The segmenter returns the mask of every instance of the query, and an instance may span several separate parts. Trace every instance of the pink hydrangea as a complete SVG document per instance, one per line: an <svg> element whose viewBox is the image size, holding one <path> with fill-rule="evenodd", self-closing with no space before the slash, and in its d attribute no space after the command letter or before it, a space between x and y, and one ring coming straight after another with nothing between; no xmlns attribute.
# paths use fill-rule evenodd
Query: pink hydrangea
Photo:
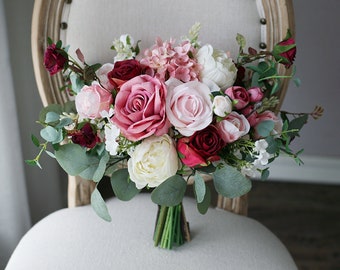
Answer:
<svg viewBox="0 0 340 270"><path fill-rule="evenodd" d="M175 45L175 41L171 39L168 41L163 42L160 38L157 38L155 45L148 49L144 53L145 57L140 61L141 64L150 68L153 72L156 77L162 80L166 80L171 77L186 82L190 81L197 80L201 68L197 61L189 56L190 55L194 54L195 50L188 40L176 46Z"/></svg>

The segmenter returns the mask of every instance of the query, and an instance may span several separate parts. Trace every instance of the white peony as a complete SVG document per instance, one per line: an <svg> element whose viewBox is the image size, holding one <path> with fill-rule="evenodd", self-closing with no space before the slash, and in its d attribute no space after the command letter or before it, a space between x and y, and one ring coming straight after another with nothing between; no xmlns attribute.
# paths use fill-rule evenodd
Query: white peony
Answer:
<svg viewBox="0 0 340 270"><path fill-rule="evenodd" d="M221 50L214 49L210 44L208 44L201 47L198 51L196 57L199 64L203 67L200 74L202 80L206 79L210 80L214 82L223 90L227 89L228 87L232 86L235 81L237 73L237 69L231 58L229 58L227 54Z"/></svg>
<svg viewBox="0 0 340 270"><path fill-rule="evenodd" d="M170 177L176 174L176 173L179 168L179 162L177 153L174 142L169 135L166 134L161 136L152 136L143 140L141 144L137 145L128 162L128 169L131 180L135 183L137 188L140 189L146 186L151 187L156 187Z"/></svg>

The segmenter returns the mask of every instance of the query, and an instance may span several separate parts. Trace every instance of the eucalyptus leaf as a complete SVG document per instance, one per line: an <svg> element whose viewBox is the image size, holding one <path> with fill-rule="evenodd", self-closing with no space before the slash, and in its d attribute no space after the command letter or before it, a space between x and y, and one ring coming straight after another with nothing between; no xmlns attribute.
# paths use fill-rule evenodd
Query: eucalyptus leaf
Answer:
<svg viewBox="0 0 340 270"><path fill-rule="evenodd" d="M296 129L301 130L303 126L307 123L308 117L308 116L309 115L305 114L301 116L293 119L293 120L290 121L288 128L288 130L292 130ZM298 132L295 132L292 134L297 135L298 135Z"/></svg>
<svg viewBox="0 0 340 270"><path fill-rule="evenodd" d="M72 86L72 90L77 93L79 93L82 88L83 88L84 84L84 83L77 74L73 73L70 76L70 78Z"/></svg>
<svg viewBox="0 0 340 270"><path fill-rule="evenodd" d="M202 215L206 213L208 210L210 206L211 202L211 192L209 188L207 186L204 198L202 202L201 203L197 203L197 208L198 210Z"/></svg>
<svg viewBox="0 0 340 270"><path fill-rule="evenodd" d="M43 123L45 122L47 113L52 112L57 113L55 114L61 115L62 113L62 108L60 104L50 104L42 109L39 114L39 122Z"/></svg>
<svg viewBox="0 0 340 270"><path fill-rule="evenodd" d="M108 211L107 205L106 204L103 198L97 188L95 188L91 195L91 205L92 207L99 217L100 217L104 220L110 222L112 219Z"/></svg>
<svg viewBox="0 0 340 270"><path fill-rule="evenodd" d="M222 168L216 170L213 174L213 181L216 191L224 197L233 198L241 196L249 192L251 188L251 181L243 175L235 168L229 165L225 164Z"/></svg>
<svg viewBox="0 0 340 270"><path fill-rule="evenodd" d="M162 183L156 188L155 188L151 194L151 198L154 203L159 205L166 206L175 206L182 202L186 190L187 184L186 182L181 175L174 175L166 180Z"/></svg>
<svg viewBox="0 0 340 270"><path fill-rule="evenodd" d="M52 112L47 112L45 120L45 123L51 123L59 121L60 117L60 115L55 112L51 111Z"/></svg>
<svg viewBox="0 0 340 270"><path fill-rule="evenodd" d="M196 197L197 202L200 203L203 201L206 191L206 186L203 178L200 174L196 172L196 174L194 176L194 186Z"/></svg>
<svg viewBox="0 0 340 270"><path fill-rule="evenodd" d="M104 152L100 159L98 166L93 176L92 180L96 182L99 182L103 177L105 173L107 162L108 162L110 158L108 153L106 152Z"/></svg>
<svg viewBox="0 0 340 270"><path fill-rule="evenodd" d="M63 137L62 130L58 130L50 126L47 126L41 130L40 133L41 137L47 141L53 143L58 143L62 141L63 139Z"/></svg>
<svg viewBox="0 0 340 270"><path fill-rule="evenodd" d="M93 179L93 175L94 175L96 171L100 161L98 157L92 155L86 154L86 149L76 144L68 144L60 146L58 151L54 153L59 164L64 170L67 174L75 176L78 175L86 179Z"/></svg>
<svg viewBox="0 0 340 270"><path fill-rule="evenodd" d="M129 176L128 169L124 168L116 171L112 174L111 179L111 185L114 192L118 199L122 200L123 201L128 201L130 200L136 195L140 192L140 190L136 188L136 186L134 182L129 179Z"/></svg>
<svg viewBox="0 0 340 270"><path fill-rule="evenodd" d="M59 122L55 127L58 128L62 128L69 125L73 123L73 120L70 118L62 118Z"/></svg>
<svg viewBox="0 0 340 270"><path fill-rule="evenodd" d="M267 120L260 122L255 128L258 134L262 137L266 137L270 135L270 134L273 130L275 126L275 123L271 120Z"/></svg>

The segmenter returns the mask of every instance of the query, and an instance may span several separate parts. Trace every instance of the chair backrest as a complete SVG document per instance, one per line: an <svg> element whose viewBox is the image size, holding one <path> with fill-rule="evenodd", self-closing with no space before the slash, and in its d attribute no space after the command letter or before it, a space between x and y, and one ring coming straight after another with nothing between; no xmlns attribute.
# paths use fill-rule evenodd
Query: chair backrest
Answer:
<svg viewBox="0 0 340 270"><path fill-rule="evenodd" d="M48 74L43 66L43 57L48 37L55 41L61 39L64 45L70 45L69 53L74 52L78 47L82 50L88 63L104 62L112 62L113 55L109 48L112 44L113 39L117 38L122 34L129 34L137 40L142 40L141 49L148 47L154 43L156 35L167 41L170 37L180 37L186 34L189 28L196 22L201 22L200 40L204 43L211 43L214 47L226 50L231 50L231 55L236 57L238 48L235 38L237 33L243 34L247 39L247 45L257 49L264 48L271 49L273 45L283 39L288 28L294 32L294 17L292 0L197 0L193 1L185 0L160 1L152 0L47 0L35 0L32 25L32 51L35 75L40 95L44 105L55 103L64 103L69 97L59 91L60 87L64 82L61 74L52 77ZM93 186L90 181L84 181L78 177L69 177L69 206L88 204ZM218 207L241 214L247 214L247 200L245 196L241 198L231 199L219 197L218 202ZM288 80L282 82L281 99L284 97L288 84ZM288 71L283 68L278 71L283 75Z"/></svg>

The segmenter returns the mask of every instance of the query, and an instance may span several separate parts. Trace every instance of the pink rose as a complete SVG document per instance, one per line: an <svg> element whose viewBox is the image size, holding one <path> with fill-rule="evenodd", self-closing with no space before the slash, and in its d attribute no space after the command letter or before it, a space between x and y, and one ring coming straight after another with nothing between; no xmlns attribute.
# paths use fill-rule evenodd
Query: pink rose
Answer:
<svg viewBox="0 0 340 270"><path fill-rule="evenodd" d="M273 121L275 125L273 131L272 130L272 135L276 135L280 133L281 133L283 124L281 119L275 115L272 111L267 110L267 111L262 112L264 113L257 114L256 121L255 129L255 133L254 135L256 139L260 138L256 131L256 126L263 121L265 121L269 120Z"/></svg>
<svg viewBox="0 0 340 270"><path fill-rule="evenodd" d="M245 117L245 116L234 111L233 111L223 120L217 123L216 122L216 126L219 131L219 133L223 140L227 143L231 143L237 140L248 133L250 129L250 125L248 121Z"/></svg>
<svg viewBox="0 0 340 270"><path fill-rule="evenodd" d="M168 89L168 94L166 100L166 112L169 120L174 127L184 136L191 136L196 131L201 130L208 126L212 121L213 114L211 98L210 97L210 89L204 84L197 81L193 81L185 83L181 83L179 80L171 79L167 81Z"/></svg>
<svg viewBox="0 0 340 270"><path fill-rule="evenodd" d="M245 108L243 107L247 106L250 100L249 95L246 89L240 86L234 86L230 87L225 90L225 94L226 94L234 101L236 101L235 108L239 110Z"/></svg>
<svg viewBox="0 0 340 270"><path fill-rule="evenodd" d="M76 109L81 118L88 118L92 119L99 118L102 111L109 111L110 106L113 102L113 98L111 92L110 92L103 88L97 83L94 83L90 86L84 86L78 94L76 95L75 100Z"/></svg>
<svg viewBox="0 0 340 270"><path fill-rule="evenodd" d="M166 117L165 108L165 101L167 94L166 86L159 80L148 75L140 75L124 83L121 87L116 97L115 104L115 114L112 120L120 129L123 135L128 139L133 141L137 141L153 135L160 136L167 133L170 126L170 124Z"/></svg>
<svg viewBox="0 0 340 270"><path fill-rule="evenodd" d="M249 96L250 102L258 102L262 100L264 96L263 92L262 92L261 88L257 87L253 87L249 89L248 88L248 92L247 90Z"/></svg>

